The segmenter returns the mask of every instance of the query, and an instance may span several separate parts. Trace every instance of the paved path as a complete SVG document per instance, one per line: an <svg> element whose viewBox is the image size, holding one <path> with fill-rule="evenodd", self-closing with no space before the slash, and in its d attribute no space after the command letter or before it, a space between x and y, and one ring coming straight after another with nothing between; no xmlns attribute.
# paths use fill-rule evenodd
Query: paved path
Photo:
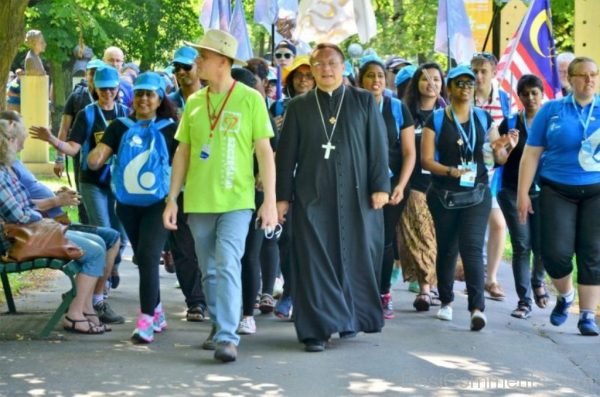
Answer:
<svg viewBox="0 0 600 397"><path fill-rule="evenodd" d="M411 309L414 295L407 291L407 284L398 284L393 292L397 317L387 322L382 334L362 335L348 341L333 339L325 353L305 353L296 339L292 323L281 321L272 316L257 316L258 334L242 337L238 361L230 364L220 364L213 360L212 353L201 350L199 346L209 332L209 323L189 323L182 320L184 313L181 292L174 288L175 277L161 270L162 297L169 317L169 329L148 346L133 345L129 340L137 309L137 270L128 262L121 266L122 284L110 298L112 306L127 317L127 324L114 326L114 331L100 336L63 335L58 329L52 340L31 340L31 334L40 330L48 317L48 312L58 304L59 292L66 290L66 279L60 277L47 289L17 299L17 308L28 313L16 316L0 315L0 396L271 396L440 396L444 397L480 395L523 396L600 396L600 337L581 337L577 331L575 314L559 329L548 323L549 309L535 311L529 320L517 320L508 315L517 303L509 267L504 264L499 276L509 296L505 302L487 301L488 326L480 333L469 332L464 284L458 282L453 323L435 320L435 311L417 313Z"/></svg>

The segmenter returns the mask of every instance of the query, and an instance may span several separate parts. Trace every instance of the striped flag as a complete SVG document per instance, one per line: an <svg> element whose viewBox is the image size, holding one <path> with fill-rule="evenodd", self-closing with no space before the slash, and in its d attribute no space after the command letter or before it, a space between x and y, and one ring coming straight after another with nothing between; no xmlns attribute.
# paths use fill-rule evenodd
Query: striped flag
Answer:
<svg viewBox="0 0 600 397"><path fill-rule="evenodd" d="M517 84L520 77L525 74L532 74L541 78L544 85L544 100L557 98L561 96L561 88L556 60L555 46L551 26L551 14L549 0L533 0L517 31L507 46L498 64L496 76L500 82L501 88L512 96L512 101L522 108L517 92Z"/></svg>
<svg viewBox="0 0 600 397"><path fill-rule="evenodd" d="M205 31L209 29L218 29L226 31L229 31L229 24L231 17L231 5L230 0L205 0L200 14L199 21Z"/></svg>

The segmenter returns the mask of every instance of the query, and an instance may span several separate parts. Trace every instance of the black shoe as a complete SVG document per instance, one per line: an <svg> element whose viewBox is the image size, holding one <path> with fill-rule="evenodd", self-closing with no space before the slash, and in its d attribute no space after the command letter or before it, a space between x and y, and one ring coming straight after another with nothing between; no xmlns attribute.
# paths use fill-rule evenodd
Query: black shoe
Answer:
<svg viewBox="0 0 600 397"><path fill-rule="evenodd" d="M206 340L203 342L202 347L203 350L216 350L216 343L214 339L213 339L217 331L216 326L214 323L211 328L211 330Z"/></svg>
<svg viewBox="0 0 600 397"><path fill-rule="evenodd" d="M320 352L324 351L325 347L325 342L314 339L308 339L304 342L305 346L305 351L308 352Z"/></svg>
<svg viewBox="0 0 600 397"><path fill-rule="evenodd" d="M218 342L216 348L214 355L214 359L224 362L231 362L236 360L237 356L237 346L231 342Z"/></svg>
<svg viewBox="0 0 600 397"><path fill-rule="evenodd" d="M339 335L341 339L348 339L355 338L357 335L357 333L353 331L342 331L344 332L340 332Z"/></svg>

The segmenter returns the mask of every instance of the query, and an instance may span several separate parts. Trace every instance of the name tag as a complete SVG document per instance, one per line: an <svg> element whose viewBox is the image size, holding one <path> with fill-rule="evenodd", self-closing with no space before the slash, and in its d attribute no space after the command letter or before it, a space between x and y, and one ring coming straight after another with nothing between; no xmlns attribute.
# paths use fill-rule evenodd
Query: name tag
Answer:
<svg viewBox="0 0 600 397"><path fill-rule="evenodd" d="M468 162L470 163L460 165L458 166L459 170L466 170L467 172L462 175L460 179L460 187L475 187L475 181L477 173L477 164L472 162Z"/></svg>

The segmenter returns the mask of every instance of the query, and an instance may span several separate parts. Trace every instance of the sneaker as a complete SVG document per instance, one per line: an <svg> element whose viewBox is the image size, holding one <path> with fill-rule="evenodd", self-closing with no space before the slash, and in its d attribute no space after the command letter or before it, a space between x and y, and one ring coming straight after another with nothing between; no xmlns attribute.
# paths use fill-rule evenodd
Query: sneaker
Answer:
<svg viewBox="0 0 600 397"><path fill-rule="evenodd" d="M108 278L105 283L103 290L103 299L106 300L109 298L111 286L112 286L111 278Z"/></svg>
<svg viewBox="0 0 600 397"><path fill-rule="evenodd" d="M117 314L110 306L106 300L99 302L94 305L94 309L98 315L99 319L102 323L111 324L124 324L125 320L123 316Z"/></svg>
<svg viewBox="0 0 600 397"><path fill-rule="evenodd" d="M136 322L136 327L133 333L131 338L136 342L141 343L150 343L154 340L154 336L153 317L145 314L140 314Z"/></svg>
<svg viewBox="0 0 600 397"><path fill-rule="evenodd" d="M290 296L285 296L278 300L275 306L274 310L274 314L279 318L285 320L290 320L291 318L293 308L292 299Z"/></svg>
<svg viewBox="0 0 600 397"><path fill-rule="evenodd" d="M237 356L237 347L234 343L230 342L220 342L216 345L216 349L214 355L215 360L218 360L224 362L231 362L236 360Z"/></svg>
<svg viewBox="0 0 600 397"><path fill-rule="evenodd" d="M400 267L394 266L391 276L391 286L394 286L402 277L402 271Z"/></svg>
<svg viewBox="0 0 600 397"><path fill-rule="evenodd" d="M381 295L381 303L383 311L383 315L385 319L393 319L395 316L393 307L392 298L391 294L388 291L388 293Z"/></svg>
<svg viewBox="0 0 600 397"><path fill-rule="evenodd" d="M165 312L162 308L158 309L155 309L153 319L153 324L154 332L159 333L163 331L163 330L167 328L167 324Z"/></svg>
<svg viewBox="0 0 600 397"><path fill-rule="evenodd" d="M262 294L260 300L259 305L259 309L263 315L264 314L272 313L274 309L274 304L275 306L274 300L272 296L268 294Z"/></svg>
<svg viewBox="0 0 600 397"><path fill-rule="evenodd" d="M246 335L255 334L256 332L256 324L254 318L255 317L249 316L247 317L243 317L240 323L238 328L237 333L241 335Z"/></svg>
<svg viewBox="0 0 600 397"><path fill-rule="evenodd" d="M560 295L557 299L556 305L551 313L550 317L550 321L552 325L559 326L563 324L567 320L569 312L569 309L573 303L574 299L569 302L567 302L565 298Z"/></svg>
<svg viewBox="0 0 600 397"><path fill-rule="evenodd" d="M186 313L186 320L190 322L201 322L205 320L207 318L206 313L206 308L200 304L189 307Z"/></svg>
<svg viewBox="0 0 600 397"><path fill-rule="evenodd" d="M275 299L279 299L283 294L283 289L284 281L282 277L277 277L274 284L273 291L273 296Z"/></svg>
<svg viewBox="0 0 600 397"><path fill-rule="evenodd" d="M411 292L416 293L420 293L420 287L418 281L411 281L409 284L408 290Z"/></svg>
<svg viewBox="0 0 600 397"><path fill-rule="evenodd" d="M586 311L581 313L580 318L577 325L581 334L587 336L598 336L600 332L595 320L595 316L593 312Z"/></svg>
<svg viewBox="0 0 600 397"><path fill-rule="evenodd" d="M480 311L473 311L472 315L471 316L471 320L470 327L471 331L478 331L485 327L487 321L486 317L484 313Z"/></svg>
<svg viewBox="0 0 600 397"><path fill-rule="evenodd" d="M452 321L453 313L452 307L448 305L445 305L440 308L437 313L437 318L441 320L448 321Z"/></svg>
<svg viewBox="0 0 600 397"><path fill-rule="evenodd" d="M206 340L203 342L202 347L203 350L215 350L216 348L216 341L213 339L217 331L216 326L217 325L213 324L210 332Z"/></svg>

